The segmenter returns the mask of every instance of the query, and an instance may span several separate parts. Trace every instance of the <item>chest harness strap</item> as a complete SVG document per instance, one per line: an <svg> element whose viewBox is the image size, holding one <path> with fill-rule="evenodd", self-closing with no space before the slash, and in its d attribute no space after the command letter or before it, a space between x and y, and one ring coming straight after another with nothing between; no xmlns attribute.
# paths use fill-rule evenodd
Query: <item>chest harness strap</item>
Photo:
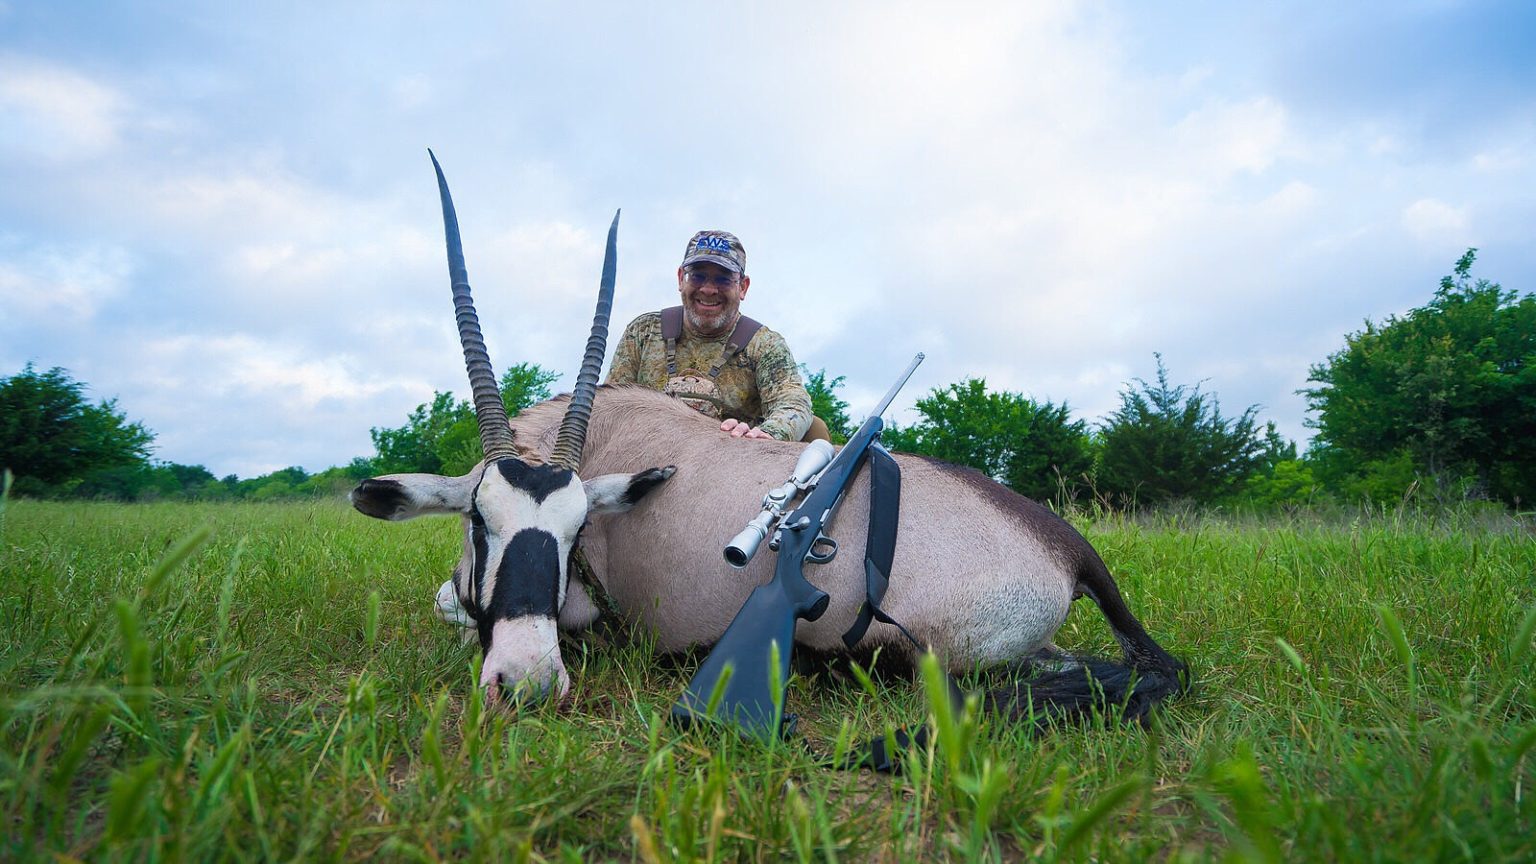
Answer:
<svg viewBox="0 0 1536 864"><path fill-rule="evenodd" d="M716 378L725 365L744 349L763 325L748 316L740 315L722 350L721 356L708 372L710 379ZM683 306L674 306L661 310L662 333L664 341L668 378L677 376L677 343L683 333Z"/></svg>

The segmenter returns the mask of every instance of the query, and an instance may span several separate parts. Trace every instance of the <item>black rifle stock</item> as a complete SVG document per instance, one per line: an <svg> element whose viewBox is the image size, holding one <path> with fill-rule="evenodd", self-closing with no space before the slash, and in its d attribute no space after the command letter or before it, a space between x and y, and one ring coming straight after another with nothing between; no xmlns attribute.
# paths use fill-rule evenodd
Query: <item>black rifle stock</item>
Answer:
<svg viewBox="0 0 1536 864"><path fill-rule="evenodd" d="M815 621L827 610L829 595L805 580L804 562L824 563L836 556L836 543L821 533L882 429L884 412L923 357L919 353L886 396L824 469L804 501L780 521L775 536L778 556L772 580L755 588L671 710L673 721L686 727L705 717L733 723L747 734L766 742L782 733L784 701L789 680L795 628L798 620Z"/></svg>

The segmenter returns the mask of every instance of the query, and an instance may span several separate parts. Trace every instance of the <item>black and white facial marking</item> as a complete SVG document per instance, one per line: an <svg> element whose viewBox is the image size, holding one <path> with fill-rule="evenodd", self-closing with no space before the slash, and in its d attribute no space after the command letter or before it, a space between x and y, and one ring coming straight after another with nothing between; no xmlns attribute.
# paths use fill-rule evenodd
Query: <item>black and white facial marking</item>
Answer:
<svg viewBox="0 0 1536 864"><path fill-rule="evenodd" d="M559 653L556 621L567 587L566 563L587 513L587 497L581 481L571 470L547 465L531 465L509 457L486 466L473 493L467 515L469 523L468 560L457 569L462 581L456 586L462 603L474 619L484 655L480 683L494 691L503 688L525 688L528 696L565 695L570 683Z"/></svg>
<svg viewBox="0 0 1536 864"><path fill-rule="evenodd" d="M529 696L567 693L570 681L558 651L557 621L566 599L568 583L567 560L589 513L626 511L675 473L675 466L601 476L585 483L567 469L506 459L477 467L467 476L452 478L423 474L402 474L364 480L350 495L356 509L375 518L398 520L430 513L458 513L464 521L464 546L451 583L438 593L436 607L447 621L472 620L484 652L480 685L488 687L493 699L520 688Z"/></svg>

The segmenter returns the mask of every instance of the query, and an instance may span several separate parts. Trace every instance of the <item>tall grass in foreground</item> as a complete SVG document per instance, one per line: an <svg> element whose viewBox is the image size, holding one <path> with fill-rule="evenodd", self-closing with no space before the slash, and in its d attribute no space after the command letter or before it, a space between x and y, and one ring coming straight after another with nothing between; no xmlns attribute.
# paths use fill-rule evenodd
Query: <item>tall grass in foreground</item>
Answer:
<svg viewBox="0 0 1536 864"><path fill-rule="evenodd" d="M9 501L0 528L0 859L89 859L868 860L1529 860L1536 857L1536 709L1532 697L1536 545L1525 530L1383 518L1341 522L1093 522L1082 526L1157 639L1190 662L1197 686L1146 729L1091 725L1036 737L997 718L952 712L915 682L828 674L794 679L788 709L801 714L801 738L763 749L717 731L683 735L662 722L693 666L658 662L642 637L588 636L562 646L576 686L572 703L513 714L486 709L471 684L478 652L431 616L431 598L459 550L454 520L380 524L335 505L107 505ZM936 743L896 778L818 768L822 755L936 714ZM1113 642L1096 609L1080 603L1058 640L1067 648L1110 651Z"/></svg>

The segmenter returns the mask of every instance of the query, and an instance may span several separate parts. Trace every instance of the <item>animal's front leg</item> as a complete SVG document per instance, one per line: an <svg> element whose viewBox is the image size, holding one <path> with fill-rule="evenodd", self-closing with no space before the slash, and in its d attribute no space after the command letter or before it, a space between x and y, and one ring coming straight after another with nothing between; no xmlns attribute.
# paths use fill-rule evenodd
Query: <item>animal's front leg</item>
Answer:
<svg viewBox="0 0 1536 864"><path fill-rule="evenodd" d="M474 628L474 623L460 602L452 579L443 583L436 595L435 602L435 610L439 617L446 623L464 628Z"/></svg>
<svg viewBox="0 0 1536 864"><path fill-rule="evenodd" d="M601 610L591 598L584 584L579 579L571 579L568 583L564 605L560 611L558 621L560 628L569 631L580 630L590 626L601 615Z"/></svg>

